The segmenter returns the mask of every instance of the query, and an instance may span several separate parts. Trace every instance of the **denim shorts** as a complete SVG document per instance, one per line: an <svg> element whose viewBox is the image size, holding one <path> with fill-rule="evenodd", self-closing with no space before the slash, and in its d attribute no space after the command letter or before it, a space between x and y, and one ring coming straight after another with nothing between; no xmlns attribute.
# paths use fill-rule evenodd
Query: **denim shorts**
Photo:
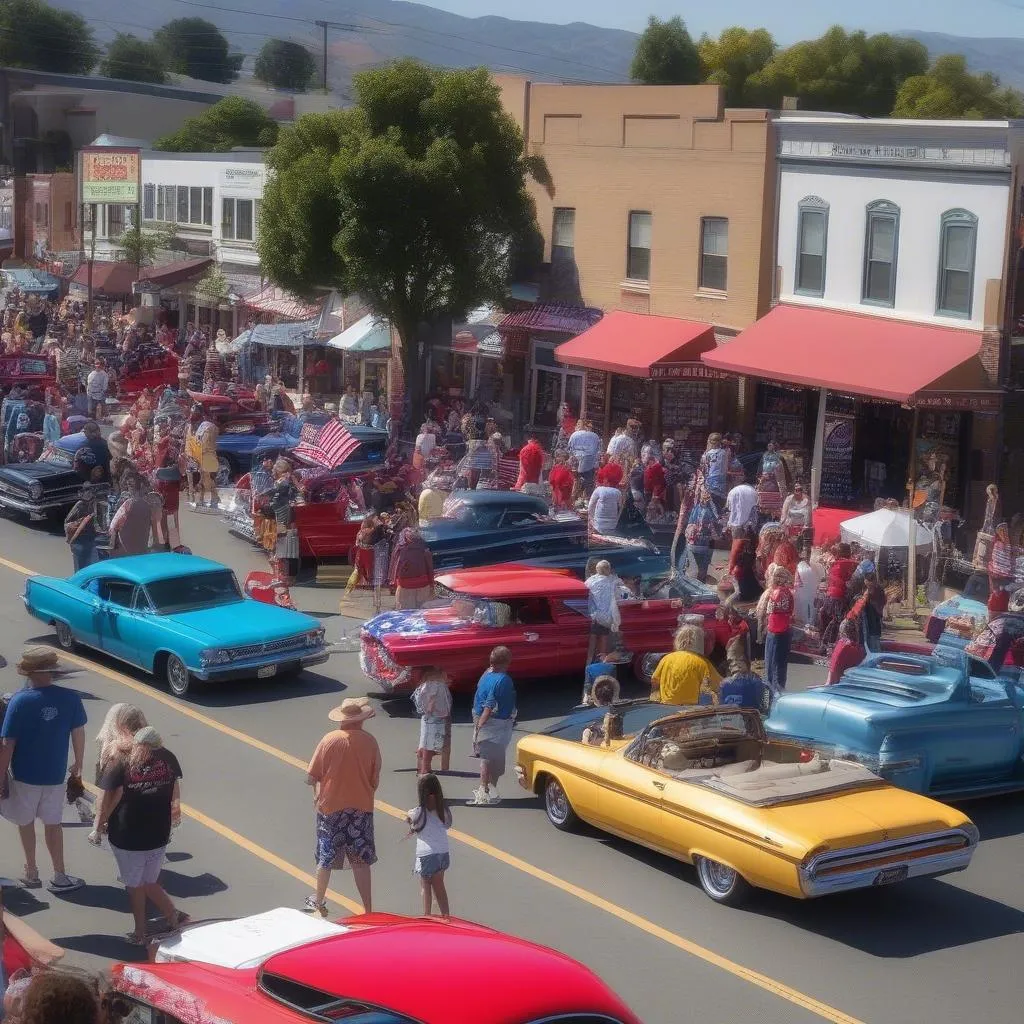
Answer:
<svg viewBox="0 0 1024 1024"><path fill-rule="evenodd" d="M447 870L450 866L450 856L448 852L439 854L430 854L416 858L413 870L415 875L428 880L440 873Z"/></svg>

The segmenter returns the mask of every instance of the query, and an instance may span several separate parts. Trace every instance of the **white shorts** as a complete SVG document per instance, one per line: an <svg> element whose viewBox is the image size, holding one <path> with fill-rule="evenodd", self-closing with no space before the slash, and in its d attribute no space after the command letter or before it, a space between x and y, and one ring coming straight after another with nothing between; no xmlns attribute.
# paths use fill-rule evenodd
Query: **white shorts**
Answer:
<svg viewBox="0 0 1024 1024"><path fill-rule="evenodd" d="M0 813L6 819L19 827L28 825L39 819L46 825L58 825L62 823L64 807L66 799L66 787L64 783L48 786L32 785L9 778L9 798L0 801Z"/></svg>
<svg viewBox="0 0 1024 1024"><path fill-rule="evenodd" d="M154 884L158 881L164 859L166 847L148 851L129 851L120 849L111 844L111 849L118 867L120 879L127 888L139 888L145 885Z"/></svg>

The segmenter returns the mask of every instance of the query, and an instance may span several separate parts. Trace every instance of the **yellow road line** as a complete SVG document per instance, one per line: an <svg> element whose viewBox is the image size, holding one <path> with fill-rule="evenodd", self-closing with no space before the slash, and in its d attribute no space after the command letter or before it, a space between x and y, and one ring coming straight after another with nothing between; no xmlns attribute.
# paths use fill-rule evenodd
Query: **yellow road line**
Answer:
<svg viewBox="0 0 1024 1024"><path fill-rule="evenodd" d="M316 880L314 876L272 853L253 841L189 805L181 803L181 812L218 835L268 864L307 885L315 892ZM326 892L326 897L355 914L362 914L363 910L360 904L330 888ZM88 783L84 783L85 787L99 798L103 795L98 788Z"/></svg>
<svg viewBox="0 0 1024 1024"><path fill-rule="evenodd" d="M864 1024L858 1019L770 977L739 964L618 905L590 891L554 875L469 834L453 829L449 834L454 839L514 869L580 900L702 961L806 1010L833 1024ZM307 762L208 716L175 699L114 670L74 655L64 655L68 660L162 704L197 722L262 752L305 773ZM219 834L299 880L316 883L311 876L194 809L189 809L189 815ZM376 810L405 822L405 811L379 800L375 804ZM28 575L34 573L0 557L0 565ZM338 894L330 891L330 897L344 906L357 906Z"/></svg>

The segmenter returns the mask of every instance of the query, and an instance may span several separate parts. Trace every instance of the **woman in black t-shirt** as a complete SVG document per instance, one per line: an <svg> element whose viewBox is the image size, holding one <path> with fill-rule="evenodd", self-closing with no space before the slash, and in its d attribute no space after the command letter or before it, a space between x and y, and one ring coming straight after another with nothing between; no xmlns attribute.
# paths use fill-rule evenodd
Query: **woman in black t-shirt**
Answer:
<svg viewBox="0 0 1024 1024"><path fill-rule="evenodd" d="M180 821L180 766L174 754L162 746L162 740L154 728L148 726L135 733L129 759L115 761L106 769L99 783L104 793L96 826L98 835L106 831L121 879L127 888L136 929L127 936L130 942L145 944L147 930L147 898L160 910L172 930L189 919L177 910L158 881L171 829Z"/></svg>

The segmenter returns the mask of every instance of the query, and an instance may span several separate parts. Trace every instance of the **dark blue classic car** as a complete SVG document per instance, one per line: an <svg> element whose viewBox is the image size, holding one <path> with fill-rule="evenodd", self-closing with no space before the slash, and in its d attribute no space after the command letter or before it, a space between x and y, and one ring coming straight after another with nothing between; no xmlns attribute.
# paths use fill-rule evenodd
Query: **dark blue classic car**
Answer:
<svg viewBox="0 0 1024 1024"><path fill-rule="evenodd" d="M620 577L639 577L645 581L669 573L669 558L659 553L649 536L592 538L588 537L586 520L572 512L552 518L544 498L510 491L475 490L454 492L446 503L447 518L432 520L420 529L432 553L436 572L510 562L570 570L577 577L584 578L589 559L607 559Z"/></svg>
<svg viewBox="0 0 1024 1024"><path fill-rule="evenodd" d="M76 456L86 445L86 436L80 432L60 438L55 442L46 445L40 458L34 462L13 464L0 467L0 507L25 514L35 520L65 515L79 498L88 470L88 460L76 463Z"/></svg>
<svg viewBox="0 0 1024 1024"><path fill-rule="evenodd" d="M869 654L860 665L845 672L837 684L781 696L775 704L765 726L770 737L784 738L863 763L899 787L942 799L987 795L1024 789L1024 688L1019 679L1002 677L988 660L939 644L931 655L883 652Z"/></svg>

